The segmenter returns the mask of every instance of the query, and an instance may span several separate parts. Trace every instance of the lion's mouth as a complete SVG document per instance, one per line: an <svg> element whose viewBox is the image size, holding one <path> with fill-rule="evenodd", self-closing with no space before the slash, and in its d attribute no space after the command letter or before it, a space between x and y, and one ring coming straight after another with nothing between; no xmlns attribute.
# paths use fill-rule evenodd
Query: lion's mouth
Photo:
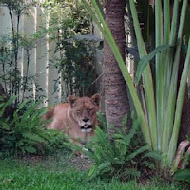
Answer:
<svg viewBox="0 0 190 190"><path fill-rule="evenodd" d="M86 123L84 126L80 126L82 132L88 132L92 130L92 125L87 125Z"/></svg>

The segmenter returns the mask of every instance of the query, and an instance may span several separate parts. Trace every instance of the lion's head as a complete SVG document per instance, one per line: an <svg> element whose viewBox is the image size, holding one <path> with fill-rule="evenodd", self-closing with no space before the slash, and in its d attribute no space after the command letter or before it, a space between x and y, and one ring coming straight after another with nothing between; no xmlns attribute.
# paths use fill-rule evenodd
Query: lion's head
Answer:
<svg viewBox="0 0 190 190"><path fill-rule="evenodd" d="M99 107L100 100L100 96L99 94L95 94L91 97L82 97L80 98L73 95L69 96L68 98L68 102L70 106L70 111L69 111L74 120L77 122L82 132L90 132L95 126L97 122L96 112L98 111Z"/></svg>

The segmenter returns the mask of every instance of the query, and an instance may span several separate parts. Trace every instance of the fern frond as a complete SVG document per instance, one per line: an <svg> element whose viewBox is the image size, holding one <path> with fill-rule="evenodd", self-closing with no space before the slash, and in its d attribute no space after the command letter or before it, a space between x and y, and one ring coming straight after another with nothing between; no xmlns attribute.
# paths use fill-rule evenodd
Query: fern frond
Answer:
<svg viewBox="0 0 190 190"><path fill-rule="evenodd" d="M133 138L136 133L137 135L137 131L140 127L139 126L139 121L138 120L134 122L132 127L129 133L126 137L127 138L125 138L127 142L128 140L130 144L132 138Z"/></svg>
<svg viewBox="0 0 190 190"><path fill-rule="evenodd" d="M101 112L97 112L96 114L99 122L103 130L103 131L107 131L107 123L105 118Z"/></svg>
<svg viewBox="0 0 190 190"><path fill-rule="evenodd" d="M19 105L17 109L13 113L13 118L9 119L8 117L7 119L3 118L1 119L7 106L12 104L14 97L12 97L6 102L0 104L0 128L1 132L0 137L0 148L1 146L0 152L5 151L8 146L15 150L12 152L22 152L23 154L28 153L35 153L40 152L43 154L47 152L52 152L58 149L63 148L68 149L65 144L66 140L67 141L63 134L57 131L51 132L43 128L45 122L42 121L41 118L45 113L47 108L42 108L38 109L40 102L30 101L25 101Z"/></svg>
<svg viewBox="0 0 190 190"><path fill-rule="evenodd" d="M140 177L141 172L135 169L139 163L139 155L144 159L140 164L144 167L149 167L145 164L149 164L147 157L143 156L149 151L149 146L147 145L142 146L139 142L141 139L136 140L139 135L139 130L138 132L139 126L139 121L134 121L132 129L127 133L127 126L120 129L116 129L112 137L114 138L114 142L111 143L107 133L101 129L97 127L95 131L96 134L94 139L90 146L92 146L88 154L91 160L93 161L94 165L89 172L91 178L98 176L103 176L106 174L108 176L112 175L117 176L117 175L129 178ZM126 125L127 121L125 118L123 121L123 125ZM149 168L154 167L150 163ZM147 163L146 161L147 158Z"/></svg>
<svg viewBox="0 0 190 190"><path fill-rule="evenodd" d="M7 108L13 104L13 101L17 98L15 96L10 98L7 100L7 98L3 96L0 96L0 118L2 118L6 109Z"/></svg>
<svg viewBox="0 0 190 190"><path fill-rule="evenodd" d="M41 143L48 144L48 143L45 139L38 135L30 132L23 132L22 135L23 137L31 140L36 142Z"/></svg>
<svg viewBox="0 0 190 190"><path fill-rule="evenodd" d="M162 160L162 156L160 152L156 151L150 151L152 152L147 152L144 156L144 158L151 158L157 161L161 161Z"/></svg>
<svg viewBox="0 0 190 190"><path fill-rule="evenodd" d="M10 123L9 118L4 119L0 120L0 128L4 129L5 130L10 130L11 128L11 127Z"/></svg>
<svg viewBox="0 0 190 190"><path fill-rule="evenodd" d="M128 168L126 169L126 173L129 177L130 176L134 178L139 178L141 173L141 172L134 168Z"/></svg>
<svg viewBox="0 0 190 190"><path fill-rule="evenodd" d="M145 152L145 151L150 149L149 145L144 145L146 146L143 146L133 152L127 156L126 157L126 161L132 160L134 158L138 155L144 152Z"/></svg>
<svg viewBox="0 0 190 190"><path fill-rule="evenodd" d="M32 154L37 152L37 149L33 146L25 146L22 148L26 151L24 152L32 153Z"/></svg>

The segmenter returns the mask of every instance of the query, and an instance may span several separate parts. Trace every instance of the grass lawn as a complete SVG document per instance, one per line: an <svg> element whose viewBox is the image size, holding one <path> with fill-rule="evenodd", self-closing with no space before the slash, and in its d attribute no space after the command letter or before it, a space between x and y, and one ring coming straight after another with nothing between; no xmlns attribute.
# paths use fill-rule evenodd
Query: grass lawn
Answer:
<svg viewBox="0 0 190 190"><path fill-rule="evenodd" d="M142 190L174 190L183 189L182 186L177 186L173 184L166 185L155 182L150 182L146 185L140 185L133 181L126 183L120 183L115 180L111 180L110 182L103 181L99 179L96 179L90 182L88 180L87 171L81 171L75 167L74 168L72 163L66 159L64 155L57 155L46 158L42 158L34 157L32 160L27 158L26 160L8 159L0 160L0 190Z"/></svg>

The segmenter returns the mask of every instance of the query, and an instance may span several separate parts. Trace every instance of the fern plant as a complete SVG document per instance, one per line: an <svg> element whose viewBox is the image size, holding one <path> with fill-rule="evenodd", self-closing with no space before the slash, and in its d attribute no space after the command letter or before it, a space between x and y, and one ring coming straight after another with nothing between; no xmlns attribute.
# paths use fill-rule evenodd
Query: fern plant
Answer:
<svg viewBox="0 0 190 190"><path fill-rule="evenodd" d="M187 169L181 169L176 171L174 175L174 180L188 183L190 184L190 169L189 168Z"/></svg>
<svg viewBox="0 0 190 190"><path fill-rule="evenodd" d="M142 139L142 135L139 130L139 123L136 119L133 123L133 128L127 133L126 123L126 118L123 123L123 128L117 130L113 136L114 140L112 143L109 139L107 132L102 129L98 127L96 128L95 133L96 133L95 137L91 142L88 147L88 151L83 150L89 157L93 161L93 165L89 171L89 176L91 180L97 176L102 177L113 178L111 177L117 178L123 181L126 181L130 179L138 178L154 168L154 164L153 159L161 159L157 153L149 152L149 146L144 143Z"/></svg>
<svg viewBox="0 0 190 190"><path fill-rule="evenodd" d="M12 117L8 118L4 118L3 115L5 108L13 102L13 97L8 102L0 103L0 151L1 153L6 151L6 153L13 154L18 153L25 154L29 153L34 154L44 154L49 152L53 152L54 150L66 147L64 144L67 140L64 134L54 130L47 130L44 125L48 123L42 119L42 115L43 116L47 110L46 108L38 108L41 102L29 101L25 101L19 105L17 109L13 113Z"/></svg>

